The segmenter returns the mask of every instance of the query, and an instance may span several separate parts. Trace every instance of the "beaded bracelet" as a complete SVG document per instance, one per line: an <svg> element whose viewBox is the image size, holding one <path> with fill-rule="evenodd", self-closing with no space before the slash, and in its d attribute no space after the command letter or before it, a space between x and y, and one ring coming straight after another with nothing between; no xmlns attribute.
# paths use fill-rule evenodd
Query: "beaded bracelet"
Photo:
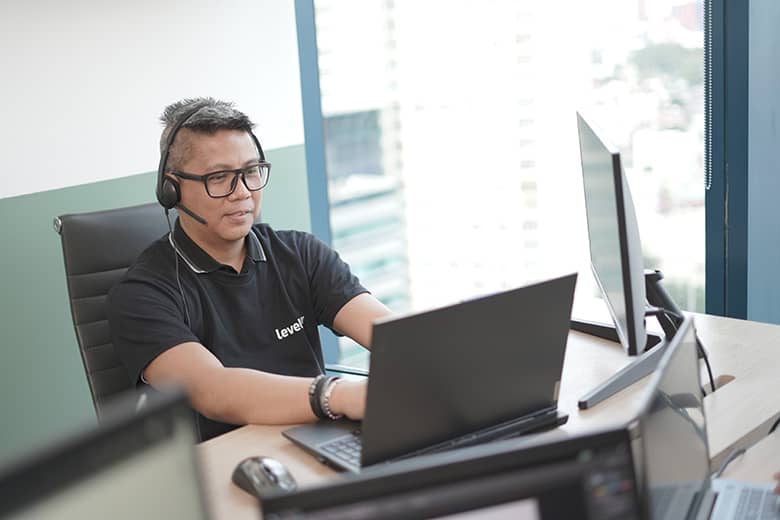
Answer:
<svg viewBox="0 0 780 520"><path fill-rule="evenodd" d="M332 420L336 420L342 418L344 414L334 414L330 407L330 397L333 390L337 384L341 381L341 377L337 377L333 376L335 377L330 378L326 386L321 398L321 408L327 417Z"/></svg>
<svg viewBox="0 0 780 520"><path fill-rule="evenodd" d="M328 417L322 408L321 403L321 390L323 385L326 381L326 376L321 374L314 378L311 383L308 390L310 406L315 416L320 419L324 419Z"/></svg>

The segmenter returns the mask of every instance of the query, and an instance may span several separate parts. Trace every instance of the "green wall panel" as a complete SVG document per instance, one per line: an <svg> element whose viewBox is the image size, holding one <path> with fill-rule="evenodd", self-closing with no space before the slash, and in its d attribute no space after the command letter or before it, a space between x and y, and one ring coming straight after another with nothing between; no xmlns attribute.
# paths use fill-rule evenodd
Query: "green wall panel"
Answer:
<svg viewBox="0 0 780 520"><path fill-rule="evenodd" d="M94 411L78 349L70 315L60 241L52 226L53 217L63 214L106 209L154 201L155 173L144 173L123 178L4 199L0 199L0 212L2 253L0 260L0 400L0 462L55 439L64 433L96 422ZM262 220L279 229L288 228L310 231L310 222L304 148L302 144L268 151L267 156L272 163L271 180L263 195Z"/></svg>
<svg viewBox="0 0 780 520"><path fill-rule="evenodd" d="M306 170L305 152L304 144L289 147L267 151L266 155L272 166L269 184L264 190L262 205L261 220L270 224L277 229L295 229L311 232L311 223L309 205L308 182Z"/></svg>

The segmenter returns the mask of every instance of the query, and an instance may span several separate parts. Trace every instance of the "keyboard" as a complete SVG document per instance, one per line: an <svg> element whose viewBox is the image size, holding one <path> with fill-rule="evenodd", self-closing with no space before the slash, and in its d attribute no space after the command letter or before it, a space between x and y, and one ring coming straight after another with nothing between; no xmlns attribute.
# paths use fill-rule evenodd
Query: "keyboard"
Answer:
<svg viewBox="0 0 780 520"><path fill-rule="evenodd" d="M739 520L767 520L780 518L780 511L778 513L776 497L771 491L756 489L742 489L739 495L736 511L735 518Z"/></svg>
<svg viewBox="0 0 780 520"><path fill-rule="evenodd" d="M360 454L362 447L362 439L360 436L360 430L356 430L355 432L335 439L320 445L319 448L333 457L344 462L349 465L353 466L360 467Z"/></svg>
<svg viewBox="0 0 780 520"><path fill-rule="evenodd" d="M547 427L555 427L557 423L551 422L551 418L557 417L557 409L545 409L545 410L529 416L504 422L493 426L412 452L393 459L387 462L393 462L421 455L444 452L453 449L481 444L496 440L501 440L519 436L536 430L543 419ZM361 467L362 438L358 429L351 433L319 445L318 448L333 458L353 467Z"/></svg>

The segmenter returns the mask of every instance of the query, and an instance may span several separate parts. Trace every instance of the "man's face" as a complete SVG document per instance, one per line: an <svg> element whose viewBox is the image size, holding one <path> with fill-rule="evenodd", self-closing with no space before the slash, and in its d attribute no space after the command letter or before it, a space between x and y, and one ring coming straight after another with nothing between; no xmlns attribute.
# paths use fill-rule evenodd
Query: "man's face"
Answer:
<svg viewBox="0 0 780 520"><path fill-rule="evenodd" d="M212 198L208 194L203 183L195 180L179 179L182 204L206 220L206 225L199 223L183 212L179 212L182 224L189 236L198 242L216 247L244 239L259 214L261 205L261 191L249 191L239 177L235 190L228 196L220 198ZM222 170L233 170L246 167L259 159L257 149L252 138L247 132L240 130L220 130L212 135L181 129L187 133L191 146L187 160L179 167L181 171L198 175L202 175Z"/></svg>

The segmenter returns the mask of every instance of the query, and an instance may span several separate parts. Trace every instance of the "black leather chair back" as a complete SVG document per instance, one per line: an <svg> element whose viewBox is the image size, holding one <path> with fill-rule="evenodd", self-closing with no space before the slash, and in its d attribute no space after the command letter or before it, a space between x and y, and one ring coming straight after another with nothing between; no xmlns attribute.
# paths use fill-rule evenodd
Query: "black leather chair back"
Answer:
<svg viewBox="0 0 780 520"><path fill-rule="evenodd" d="M129 266L146 247L169 231L163 210L157 203L95 212L63 215L54 219L55 230L60 234L72 316L78 343L94 405L99 419L105 410L105 405L114 397L121 393L134 388L111 342L106 306L107 294L111 288L124 274Z"/></svg>

